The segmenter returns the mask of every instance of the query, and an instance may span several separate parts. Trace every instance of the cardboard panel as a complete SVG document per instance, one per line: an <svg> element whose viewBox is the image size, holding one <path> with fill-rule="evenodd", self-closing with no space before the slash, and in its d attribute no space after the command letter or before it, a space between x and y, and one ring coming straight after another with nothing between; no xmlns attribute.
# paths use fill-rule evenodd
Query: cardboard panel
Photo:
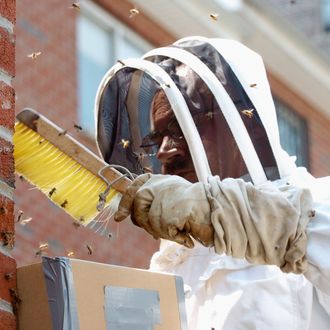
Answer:
<svg viewBox="0 0 330 330"><path fill-rule="evenodd" d="M18 312L18 330L32 330L43 329L48 330L52 329L51 322L50 311L48 305L48 300L43 271L40 263L22 267L17 269L17 279L18 293L21 301Z"/></svg>
<svg viewBox="0 0 330 330"><path fill-rule="evenodd" d="M186 330L186 320L185 316L183 288L181 279L174 275L151 272L146 270L116 266L65 258L47 259L48 271L48 280L46 277L47 271L42 262L32 265L18 268L18 288L22 301L19 310L19 330L52 330L52 316L56 315L60 322L56 325L57 329L62 321L59 313L70 313L69 305L74 306L74 311L78 316L78 324L74 323L74 330L88 330L92 329L107 330L107 321L115 319L118 324L118 329L127 329L126 321L133 319L128 309L133 308L132 312L137 313L139 309L152 320L154 330ZM131 306L123 306L119 318L105 317L105 304L113 309L114 303L110 301L112 295L108 293L106 302L105 287L120 295L113 298L118 300L123 293L133 294L128 300L122 300L123 304L131 304ZM56 281L49 281L49 271L57 268L60 260L62 270L67 273L68 277L61 275L55 271L52 275L56 276ZM144 299L151 299L146 311L144 311L135 299ZM142 323L143 318L137 315L135 319ZM135 329L144 329L144 326L138 325ZM64 303L66 308L58 305ZM120 317L124 318L122 325ZM52 304L47 303L52 299ZM49 286L53 286L49 292ZM64 314L64 319L68 318ZM69 276L72 280L68 281ZM68 294L71 290L72 295Z"/></svg>

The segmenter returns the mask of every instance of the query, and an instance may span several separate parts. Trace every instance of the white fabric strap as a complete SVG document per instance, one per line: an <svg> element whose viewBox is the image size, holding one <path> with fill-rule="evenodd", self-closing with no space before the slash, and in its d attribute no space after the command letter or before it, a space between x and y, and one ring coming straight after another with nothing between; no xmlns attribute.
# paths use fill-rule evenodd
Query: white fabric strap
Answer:
<svg viewBox="0 0 330 330"><path fill-rule="evenodd" d="M277 165L279 171L280 177L285 177L291 174L294 166L289 158L283 150L280 144L279 134L276 116L276 111L270 89L265 69L261 56L249 48L234 40L215 38L208 38L200 36L190 36L178 40L173 44L178 45L183 42L193 40L205 42L213 46L225 59L239 80L246 93L254 105L259 115L261 121L266 131ZM252 89L251 84L255 85ZM243 61L247 63L242 65Z"/></svg>
<svg viewBox="0 0 330 330"><path fill-rule="evenodd" d="M189 110L183 96L169 75L160 67L156 64L142 59L127 59L116 64L106 73L99 86L97 91L95 103L95 122L97 122L100 101L104 90L111 78L120 70L126 67L134 68L142 71L151 76L154 80L158 82L160 86L164 91L166 95L181 128L187 142L192 159L196 172L199 181L206 184L208 181L207 179L211 174L206 154L200 137Z"/></svg>
<svg viewBox="0 0 330 330"><path fill-rule="evenodd" d="M205 83L213 94L228 124L240 151L250 175L253 182L257 185L267 181L267 178L264 171L245 126L232 100L221 83L210 69L194 55L185 50L171 47L164 47L162 48L154 49L145 54L143 58L159 55L169 57L178 60L191 68Z"/></svg>

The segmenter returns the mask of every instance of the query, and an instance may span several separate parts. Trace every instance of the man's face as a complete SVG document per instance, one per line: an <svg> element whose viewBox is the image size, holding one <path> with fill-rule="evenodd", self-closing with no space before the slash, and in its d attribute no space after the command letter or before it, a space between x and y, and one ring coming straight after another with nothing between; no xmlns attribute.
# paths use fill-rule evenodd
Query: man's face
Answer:
<svg viewBox="0 0 330 330"><path fill-rule="evenodd" d="M152 104L151 113L152 131L150 135L152 141L158 148L156 156L162 165L161 170L162 174L168 174L181 176L191 182L197 182L198 180L188 146L170 105L164 93L160 91L154 98ZM232 136L229 128L220 110L216 109L210 108L210 112L202 112L192 115L203 143L211 171L213 175L218 175L223 179L227 177L238 178L247 172L236 143Z"/></svg>
<svg viewBox="0 0 330 330"><path fill-rule="evenodd" d="M164 99L153 107L152 114L153 130L152 135L155 136L155 140L159 148L156 156L162 165L161 168L162 174L168 174L180 176L191 182L196 182L198 181L194 167L187 144L184 138L181 130L176 120L173 112L167 100Z"/></svg>

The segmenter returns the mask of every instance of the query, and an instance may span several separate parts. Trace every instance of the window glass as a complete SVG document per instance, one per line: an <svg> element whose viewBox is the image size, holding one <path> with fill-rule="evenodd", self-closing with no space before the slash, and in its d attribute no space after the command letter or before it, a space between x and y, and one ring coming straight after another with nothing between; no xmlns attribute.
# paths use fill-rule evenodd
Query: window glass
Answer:
<svg viewBox="0 0 330 330"><path fill-rule="evenodd" d="M92 21L82 16L78 20L77 38L78 58L78 107L79 119L81 124L86 132L93 134L94 130L93 108L96 91L102 77L108 69L113 57L112 53L113 43L113 39L111 33L105 31Z"/></svg>
<svg viewBox="0 0 330 330"><path fill-rule="evenodd" d="M330 32L330 0L321 0L321 18L323 26L323 30L327 32Z"/></svg>
<svg viewBox="0 0 330 330"><path fill-rule="evenodd" d="M93 111L96 92L99 84L104 75L118 59L122 59L132 57L139 57L145 53L149 49L144 42L140 45L136 38L128 28L111 20L107 17L103 20L98 17L94 19L92 15L80 15L77 24L77 46L78 68L78 107L79 121L84 130L87 134L94 135L94 115ZM109 15L105 12L104 15Z"/></svg>
<svg viewBox="0 0 330 330"><path fill-rule="evenodd" d="M290 156L296 156L297 158L296 162L298 166L303 166L308 168L308 132L306 120L291 110L284 104L278 100L275 99L275 103L277 111L278 122L281 142L282 147L287 151Z"/></svg>

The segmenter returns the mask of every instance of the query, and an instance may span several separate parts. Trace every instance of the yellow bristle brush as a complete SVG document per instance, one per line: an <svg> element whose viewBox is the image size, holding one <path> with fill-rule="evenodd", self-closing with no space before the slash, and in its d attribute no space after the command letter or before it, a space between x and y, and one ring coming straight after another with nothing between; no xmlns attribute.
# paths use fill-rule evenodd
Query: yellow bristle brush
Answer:
<svg viewBox="0 0 330 330"><path fill-rule="evenodd" d="M116 197L125 191L130 179L110 165L105 162L55 124L39 113L31 109L25 109L16 116L17 120L15 125L14 144L15 171L39 189L51 200L81 224L85 226L91 223L103 209L109 207Z"/></svg>

